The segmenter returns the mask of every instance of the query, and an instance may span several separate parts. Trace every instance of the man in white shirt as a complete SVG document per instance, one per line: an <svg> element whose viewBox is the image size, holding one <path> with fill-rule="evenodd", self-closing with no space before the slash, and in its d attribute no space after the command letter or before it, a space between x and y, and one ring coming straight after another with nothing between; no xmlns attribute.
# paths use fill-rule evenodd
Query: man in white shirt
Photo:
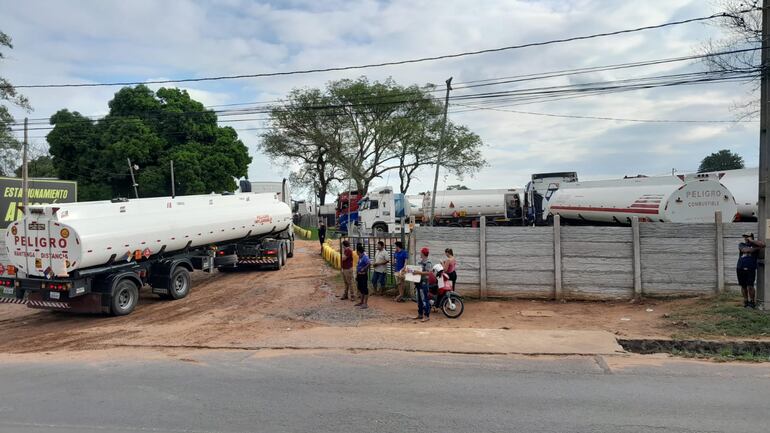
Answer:
<svg viewBox="0 0 770 433"><path fill-rule="evenodd" d="M377 244L377 250L374 255L373 268L372 283L375 294L380 294L384 292L386 279L387 265L390 260L389 253L385 250L383 241L379 241ZM379 290L378 287L378 281L379 283Z"/></svg>

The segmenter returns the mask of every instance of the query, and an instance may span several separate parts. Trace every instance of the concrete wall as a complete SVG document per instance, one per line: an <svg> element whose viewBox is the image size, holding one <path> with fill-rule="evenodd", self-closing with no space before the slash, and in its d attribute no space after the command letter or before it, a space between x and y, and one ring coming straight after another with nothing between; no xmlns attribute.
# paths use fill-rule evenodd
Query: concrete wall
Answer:
<svg viewBox="0 0 770 433"><path fill-rule="evenodd" d="M757 223L699 224L639 223L631 227L560 226L548 227L487 227L473 228L415 227L412 248L414 252L425 246L430 248L432 262L442 261L444 248L452 248L458 261L458 291L469 296L503 298L630 299L636 295L665 296L711 294L723 290L738 289L735 271L738 244L744 231L757 232Z"/></svg>

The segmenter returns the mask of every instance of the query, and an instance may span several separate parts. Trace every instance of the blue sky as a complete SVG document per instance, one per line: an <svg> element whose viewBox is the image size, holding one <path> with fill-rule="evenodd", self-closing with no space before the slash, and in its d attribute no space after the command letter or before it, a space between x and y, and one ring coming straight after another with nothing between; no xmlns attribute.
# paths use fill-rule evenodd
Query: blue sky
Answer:
<svg viewBox="0 0 770 433"><path fill-rule="evenodd" d="M716 13L716 3L702 0L650 0L645 2L610 0L542 1L279 1L261 2L237 0L199 1L26 1L0 0L0 29L12 36L16 47L0 65L0 73L16 84L161 79L278 71L369 63L482 49L621 29ZM474 177L460 181L473 189L523 186L532 172L574 170L584 179L601 179L641 173L652 175L696 169L702 157L725 147L741 153L748 165L757 165L758 123L725 124L645 124L597 120L552 118L496 111L484 110L449 114L453 122L465 124L482 137L490 166ZM717 25L689 24L634 34L411 65L356 71L192 84L183 86L206 105L275 100L296 87L321 87L328 81L365 74L372 79L394 78L400 85L441 83L451 75L458 82L538 72L691 55L708 39L722 37ZM731 108L749 98L749 88L735 83L649 90L512 107L519 110L562 114L651 119L734 119L739 114ZM30 89L26 92L35 110L29 117L47 117L62 107L88 114L103 114L116 88L80 88L76 89ZM256 180L273 180L287 175L287 170L271 163L256 151L259 131L241 131L240 135L254 157L249 176ZM592 74L591 80L607 80L702 69L700 64L669 65ZM423 170L411 193L427 190L432 185L432 169ZM38 149L46 147L43 131L33 131L33 143ZM236 123L236 128L260 128L262 121ZM568 78L536 83L540 85L568 84ZM439 186L461 182L451 177L442 177ZM378 180L377 185L394 182L389 178Z"/></svg>

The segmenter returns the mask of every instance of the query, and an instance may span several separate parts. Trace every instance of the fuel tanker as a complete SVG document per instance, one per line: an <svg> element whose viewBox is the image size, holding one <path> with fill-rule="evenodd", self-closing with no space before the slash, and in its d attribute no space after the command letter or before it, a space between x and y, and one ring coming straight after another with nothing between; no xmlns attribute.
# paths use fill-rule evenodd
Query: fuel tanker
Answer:
<svg viewBox="0 0 770 433"><path fill-rule="evenodd" d="M31 307L109 313L120 315L129 314L137 304L139 289L148 283L154 293L168 299L184 298L190 290L190 272L197 269L210 272L215 269L226 270L247 264L268 265L279 270L293 254L293 234L291 209L288 204L278 200L275 193L238 193L87 202L32 206L23 209L24 217L8 226L5 237L7 253L11 263L0 275L3 299L14 298Z"/></svg>
<svg viewBox="0 0 770 433"><path fill-rule="evenodd" d="M731 192L714 178L693 176L667 177L640 177L612 180L575 182L564 184L553 193L546 206L545 216L559 215L566 220L600 223L630 224L632 217L638 217L640 221L683 223L713 223L716 210L721 212L723 222L732 222L737 212L736 202Z"/></svg>
<svg viewBox="0 0 770 433"><path fill-rule="evenodd" d="M739 221L756 221L758 216L758 186L759 180L758 167L741 169L727 170L707 173L718 180L734 194L738 209Z"/></svg>
<svg viewBox="0 0 770 433"><path fill-rule="evenodd" d="M523 213L523 204L524 190L515 188L507 189L460 190L440 191L436 192L434 224L444 226L470 226L481 217L485 217L489 225L500 225L521 224ZM430 221L432 198L431 191L423 194L422 211L423 219Z"/></svg>

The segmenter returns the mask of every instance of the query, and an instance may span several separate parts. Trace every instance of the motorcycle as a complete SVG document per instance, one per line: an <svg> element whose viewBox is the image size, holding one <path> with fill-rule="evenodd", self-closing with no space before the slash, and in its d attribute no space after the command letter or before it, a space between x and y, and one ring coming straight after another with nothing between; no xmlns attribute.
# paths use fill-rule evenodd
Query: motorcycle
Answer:
<svg viewBox="0 0 770 433"><path fill-rule="evenodd" d="M448 318L453 319L459 318L462 314L464 310L464 302L462 297L454 291L451 281L444 271L441 264L436 264L429 275L428 278L429 291L428 289L429 302L433 310L438 309Z"/></svg>

